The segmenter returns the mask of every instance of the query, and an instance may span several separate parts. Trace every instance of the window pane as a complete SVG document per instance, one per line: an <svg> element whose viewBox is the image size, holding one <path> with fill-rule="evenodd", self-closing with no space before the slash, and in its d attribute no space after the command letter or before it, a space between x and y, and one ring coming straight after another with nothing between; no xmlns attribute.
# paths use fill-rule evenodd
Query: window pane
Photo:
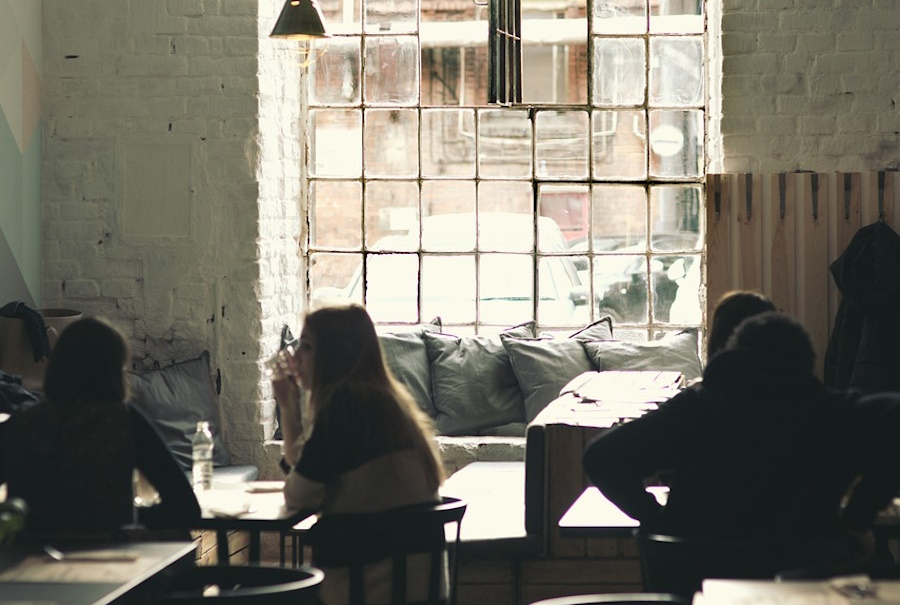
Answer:
<svg viewBox="0 0 900 605"><path fill-rule="evenodd" d="M478 208L483 212L508 212L532 214L534 206L534 194L531 182L513 181L480 181L478 185Z"/></svg>
<svg viewBox="0 0 900 605"><path fill-rule="evenodd" d="M413 36L378 36L365 38L365 102L372 104L413 105L418 101L418 47L417 38Z"/></svg>
<svg viewBox="0 0 900 605"><path fill-rule="evenodd" d="M647 31L647 20L646 5L645 1L623 0L594 0L593 5L593 33L610 34L640 34Z"/></svg>
<svg viewBox="0 0 900 605"><path fill-rule="evenodd" d="M702 105L704 95L703 78L703 53L702 40L698 37L667 37L665 38L651 38L650 45L651 68L650 72L649 103L656 106L678 107Z"/></svg>
<svg viewBox="0 0 900 605"><path fill-rule="evenodd" d="M452 213L436 214L424 217L422 223L422 249L433 251L446 251L467 252L474 251L476 247L476 213L459 212L461 213Z"/></svg>
<svg viewBox="0 0 900 605"><path fill-rule="evenodd" d="M357 181L312 181L310 192L310 247L317 248L359 250L362 243L361 215L362 201L361 184Z"/></svg>
<svg viewBox="0 0 900 605"><path fill-rule="evenodd" d="M538 223L539 243L539 252L558 252L568 250L570 243L582 241L587 237L589 225L590 192L587 185L559 184L540 184L539 189L539 211L542 217L546 217L552 220L549 224L542 220Z"/></svg>
<svg viewBox="0 0 900 605"><path fill-rule="evenodd" d="M475 316L475 256L427 256L422 259L422 317L440 316L444 321L451 323L460 323L472 321Z"/></svg>
<svg viewBox="0 0 900 605"><path fill-rule="evenodd" d="M647 322L649 317L647 256L638 254L606 254L593 256L593 272L594 290L597 300L598 316L611 315L616 323L640 323ZM639 248L635 246L630 249Z"/></svg>
<svg viewBox="0 0 900 605"><path fill-rule="evenodd" d="M365 33L412 33L416 31L418 8L418 3L400 0L366 0L364 4L365 8Z"/></svg>
<svg viewBox="0 0 900 605"><path fill-rule="evenodd" d="M359 280L357 272L361 263L361 255L355 254L344 254L312 253L309 259L309 275L312 298L316 303L323 303L335 301L345 301L362 302L362 291L358 288L354 289L354 280Z"/></svg>
<svg viewBox="0 0 900 605"><path fill-rule="evenodd" d="M690 0L682 2L651 2L650 31L654 33L674 33L678 34L693 33L700 33L704 31L703 7L706 2Z"/></svg>
<svg viewBox="0 0 900 605"><path fill-rule="evenodd" d="M365 129L365 167L364 172L367 177L418 177L418 113L413 109L371 109L366 112Z"/></svg>
<svg viewBox="0 0 900 605"><path fill-rule="evenodd" d="M332 38L326 41L325 52L319 56L309 70L309 101L311 105L324 104L334 105L349 104L358 104L360 99L359 73L360 69L360 37L349 37L347 38Z"/></svg>
<svg viewBox="0 0 900 605"><path fill-rule="evenodd" d="M582 286L577 273L577 264L588 265L587 257L576 257L562 256L540 258L538 275L539 283L538 320L542 326L571 327L582 326L590 321L590 307L587 303L589 296L588 289Z"/></svg>
<svg viewBox="0 0 900 605"><path fill-rule="evenodd" d="M700 268L699 255L686 255L682 256L653 256L657 270L653 272L654 314L656 321L666 323L700 324L701 308L699 298Z"/></svg>
<svg viewBox="0 0 900 605"><path fill-rule="evenodd" d="M522 57L523 103L585 104L587 100L587 5L586 0L573 0L564 4L559 4L551 7L533 3L522 3Z"/></svg>
<svg viewBox="0 0 900 605"><path fill-rule="evenodd" d="M533 257L529 255L495 254L484 254L480 256L479 273L479 315L482 322L498 325L514 325L531 319L534 315L533 297L534 269Z"/></svg>
<svg viewBox="0 0 900 605"><path fill-rule="evenodd" d="M421 188L422 209L424 216L453 213L475 213L475 182L470 180L462 181L439 180L441 181L423 181ZM474 248L474 221L470 229Z"/></svg>
<svg viewBox="0 0 900 605"><path fill-rule="evenodd" d="M646 53L643 38L594 38L594 61L597 66L594 72L593 104L601 106L620 105L638 105L644 102L646 83L645 57Z"/></svg>
<svg viewBox="0 0 900 605"><path fill-rule="evenodd" d="M700 250L702 243L701 216L701 199L702 191L698 185L668 185L666 186L654 186L651 190L651 250L676 252Z"/></svg>
<svg viewBox="0 0 900 605"><path fill-rule="evenodd" d="M646 247L647 227L647 194L644 186L612 185L594 185L593 190L592 228L593 238L591 252L613 251L636 245L642 250ZM580 250L589 250L586 245Z"/></svg>
<svg viewBox="0 0 900 605"><path fill-rule="evenodd" d="M599 180L641 180L646 178L647 168L646 121L644 110L595 110L592 115L593 149L593 177Z"/></svg>
<svg viewBox="0 0 900 605"><path fill-rule="evenodd" d="M582 111L541 111L536 114L535 129L537 142L536 157L537 164L536 173L538 177L562 179L567 178L582 179L588 177L588 138L586 134L589 130L587 113Z"/></svg>
<svg viewBox="0 0 900 605"><path fill-rule="evenodd" d="M422 114L422 177L475 177L474 111L470 109L423 109Z"/></svg>
<svg viewBox="0 0 900 605"><path fill-rule="evenodd" d="M532 173L532 125L528 111L518 110L488 110L479 112L478 142L479 174L483 177L531 178Z"/></svg>
<svg viewBox="0 0 900 605"><path fill-rule="evenodd" d="M343 0L319 0L319 5L323 13L325 27L328 32L332 34L356 34L361 32L361 12L362 2L349 3Z"/></svg>
<svg viewBox="0 0 900 605"><path fill-rule="evenodd" d="M414 254L368 254L367 260L365 305L374 322L418 322L418 257Z"/></svg>
<svg viewBox="0 0 900 605"><path fill-rule="evenodd" d="M418 250L418 186L416 182L408 181L368 181L365 192L366 245L382 250ZM408 237L411 232L414 237Z"/></svg>
<svg viewBox="0 0 900 605"><path fill-rule="evenodd" d="M673 111L657 110L650 112L650 176L662 178L696 178L702 176L703 148L703 111Z"/></svg>
<svg viewBox="0 0 900 605"><path fill-rule="evenodd" d="M669 267L667 274L668 279L675 282L676 286L675 293L668 312L668 322L690 326L697 326L702 324L702 308L700 299L701 283L701 255L686 255L675 259ZM666 321L666 316L660 313L662 321Z"/></svg>
<svg viewBox="0 0 900 605"><path fill-rule="evenodd" d="M534 216L532 212L522 213L490 212L480 211L478 215L478 228L477 241L478 249L482 251L525 252L534 252Z"/></svg>
<svg viewBox="0 0 900 605"><path fill-rule="evenodd" d="M343 110L309 109L310 139L310 168L311 176L347 177L360 177L362 162L362 126L361 113L357 110Z"/></svg>

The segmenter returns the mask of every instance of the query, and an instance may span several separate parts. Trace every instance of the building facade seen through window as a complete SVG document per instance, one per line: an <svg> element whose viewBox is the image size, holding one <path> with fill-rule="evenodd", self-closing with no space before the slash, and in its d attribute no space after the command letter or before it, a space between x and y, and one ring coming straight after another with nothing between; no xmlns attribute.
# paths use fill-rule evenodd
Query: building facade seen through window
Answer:
<svg viewBox="0 0 900 605"><path fill-rule="evenodd" d="M603 315L612 315L617 337L644 340L701 323L701 274L703 243L705 87L705 0L521 0L521 103L489 104L491 58L488 42L490 3L514 0L325 0L320 3L332 38L317 45L317 59L308 69L308 241L304 242L309 298L314 302L334 298L364 302L376 323L393 327L427 322L437 316L455 333L488 333L535 318L542 331L570 332Z"/></svg>

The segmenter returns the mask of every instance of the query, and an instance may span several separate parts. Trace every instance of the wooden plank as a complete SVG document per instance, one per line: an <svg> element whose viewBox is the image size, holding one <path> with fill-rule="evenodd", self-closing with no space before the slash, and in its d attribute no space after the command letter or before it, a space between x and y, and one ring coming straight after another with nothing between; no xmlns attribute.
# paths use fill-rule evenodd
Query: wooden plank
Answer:
<svg viewBox="0 0 900 605"><path fill-rule="evenodd" d="M569 539L561 537L558 525L558 521L571 504L583 492L584 482L584 474L581 462L583 451L582 427L559 424L548 424L546 428L547 468L547 487L548 491L547 508L547 518L550 555L554 557L585 557L586 545L584 539Z"/></svg>
<svg viewBox="0 0 900 605"><path fill-rule="evenodd" d="M736 250L739 271L737 277L740 288L758 291L762 291L761 217L761 179L749 173L736 175L737 183L737 191L736 206L738 237Z"/></svg>
<svg viewBox="0 0 900 605"><path fill-rule="evenodd" d="M797 187L795 175L789 174L772 175L770 186L771 192L767 229L770 233L770 286L764 293L771 298L777 309L790 314L795 314L796 300L796 268L795 233L797 198Z"/></svg>
<svg viewBox="0 0 900 605"><path fill-rule="evenodd" d="M819 178L817 173L801 175L803 204L798 215L798 234L796 251L799 257L798 268L798 307L796 316L804 325L809 333L815 349L817 361L817 375L822 378L822 365L826 349L829 330L828 314L827 227L827 180Z"/></svg>
<svg viewBox="0 0 900 605"><path fill-rule="evenodd" d="M721 296L731 289L732 272L731 267L731 208L729 187L731 182L727 175L709 175L707 182L707 239L707 318L711 316L717 302Z"/></svg>

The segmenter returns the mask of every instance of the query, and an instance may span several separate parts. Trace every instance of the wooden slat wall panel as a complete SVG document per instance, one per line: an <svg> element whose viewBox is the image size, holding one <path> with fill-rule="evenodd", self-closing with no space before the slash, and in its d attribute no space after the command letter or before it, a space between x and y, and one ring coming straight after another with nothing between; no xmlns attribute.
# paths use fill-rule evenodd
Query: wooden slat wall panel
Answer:
<svg viewBox="0 0 900 605"><path fill-rule="evenodd" d="M772 298L778 308L802 321L812 336L818 358L820 372L840 298L829 269L830 265L845 249L859 228L881 219L892 227L900 223L900 174L893 172L867 173L707 174L707 317L711 316L715 303L722 294L732 289L751 289L760 291Z"/></svg>

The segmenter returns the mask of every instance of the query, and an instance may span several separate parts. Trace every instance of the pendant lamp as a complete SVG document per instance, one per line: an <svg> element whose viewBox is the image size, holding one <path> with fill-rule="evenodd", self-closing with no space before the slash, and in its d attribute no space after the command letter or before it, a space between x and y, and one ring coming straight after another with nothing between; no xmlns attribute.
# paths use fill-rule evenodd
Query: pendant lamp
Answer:
<svg viewBox="0 0 900 605"><path fill-rule="evenodd" d="M325 29L322 12L316 0L286 0L280 15L269 37L293 40L309 40L313 38L326 38L331 36Z"/></svg>

